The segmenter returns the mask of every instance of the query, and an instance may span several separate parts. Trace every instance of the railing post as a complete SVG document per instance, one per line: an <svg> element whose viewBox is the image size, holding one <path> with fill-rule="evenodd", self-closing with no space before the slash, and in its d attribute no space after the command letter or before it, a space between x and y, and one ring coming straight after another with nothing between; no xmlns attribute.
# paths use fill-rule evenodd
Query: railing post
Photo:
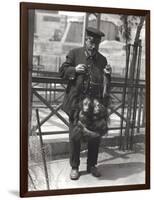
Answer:
<svg viewBox="0 0 154 200"><path fill-rule="evenodd" d="M125 136L124 143L125 147L123 148L126 148L128 150L130 142L129 139L130 141L130 132L129 134L130 130L130 127L134 126L132 124L132 105L134 98L134 78L137 58L138 52L138 44L135 43L133 46L133 51L132 60L130 66L129 75L130 87L128 89L128 102L127 115L127 119L125 132Z"/></svg>
<svg viewBox="0 0 154 200"><path fill-rule="evenodd" d="M28 175L33 186L36 191L36 186L35 185L32 177L28 169Z"/></svg>
<svg viewBox="0 0 154 200"><path fill-rule="evenodd" d="M141 39L138 44L138 59L137 64L136 75L135 79L134 92L134 98L133 109L132 124L131 130L130 141L130 148L132 151L133 147L133 144L134 130L136 119L137 104L138 102L138 88L139 90L138 86L140 74L141 60L142 47L141 46Z"/></svg>
<svg viewBox="0 0 154 200"><path fill-rule="evenodd" d="M122 99L122 110L121 114L123 117L125 110L126 94L127 92L128 76L129 67L130 53L130 44L126 46L126 68L125 77L123 90ZM120 138L119 144L120 142L119 147L120 151L122 149L122 145L123 129L123 118L121 118L121 124L120 128L121 126L120 132L120 136L119 140Z"/></svg>
<svg viewBox="0 0 154 200"><path fill-rule="evenodd" d="M145 126L145 117L146 113L145 108L145 97L141 97L143 98L143 105L142 118L142 126Z"/></svg>
<svg viewBox="0 0 154 200"><path fill-rule="evenodd" d="M137 126L137 133L139 133L141 124L141 118L142 104L142 93L143 89L141 87L139 94L139 99L138 112Z"/></svg>
<svg viewBox="0 0 154 200"><path fill-rule="evenodd" d="M44 146L43 141L41 130L41 127L40 122L38 109L36 109L36 114L38 126L38 131L40 140L41 150L42 157L43 161L44 170L45 174L45 178L48 191L50 189L49 182L49 178L47 168L46 159L46 155Z"/></svg>

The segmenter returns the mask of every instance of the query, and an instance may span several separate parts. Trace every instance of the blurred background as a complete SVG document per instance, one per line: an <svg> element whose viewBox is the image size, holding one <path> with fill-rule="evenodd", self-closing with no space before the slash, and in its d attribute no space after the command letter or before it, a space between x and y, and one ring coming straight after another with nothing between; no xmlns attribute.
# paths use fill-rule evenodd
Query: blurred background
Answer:
<svg viewBox="0 0 154 200"><path fill-rule="evenodd" d="M84 42L85 31L85 27L90 26L97 28L99 25L99 29L105 33L105 37L102 39L99 50L102 54L106 56L109 64L111 64L112 68L112 76L125 76L125 66L126 54L125 49L126 45L125 28L125 23L123 15L113 14L107 14L87 13L89 14L78 12L52 11L44 10L35 10L34 29L34 38L33 61L34 69L44 70L58 72L59 67L64 60L66 55L70 49L81 46L83 46ZM128 16L128 33L129 31L128 42L133 44L140 17L134 16ZM145 25L144 25L141 32L142 47L141 72L140 77L144 79L145 77Z"/></svg>

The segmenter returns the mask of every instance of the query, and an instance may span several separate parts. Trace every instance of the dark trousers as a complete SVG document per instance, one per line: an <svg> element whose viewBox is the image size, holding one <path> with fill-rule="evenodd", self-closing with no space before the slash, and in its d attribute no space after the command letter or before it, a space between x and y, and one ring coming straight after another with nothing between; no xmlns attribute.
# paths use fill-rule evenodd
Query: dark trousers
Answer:
<svg viewBox="0 0 154 200"><path fill-rule="evenodd" d="M74 140L71 136L71 134L73 127L73 125L70 121L70 131L69 135L70 147L70 164L72 168L78 168L80 164L80 153L81 141L80 137L78 140ZM87 166L93 166L97 164L98 154L99 147L100 141L100 137L96 137L98 138L93 138L88 140L87 145L88 149L87 160Z"/></svg>

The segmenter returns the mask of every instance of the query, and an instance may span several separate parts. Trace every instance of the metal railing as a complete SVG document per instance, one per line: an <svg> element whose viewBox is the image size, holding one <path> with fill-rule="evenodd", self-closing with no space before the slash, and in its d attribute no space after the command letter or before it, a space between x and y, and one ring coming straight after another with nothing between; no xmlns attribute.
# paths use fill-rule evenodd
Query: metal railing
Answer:
<svg viewBox="0 0 154 200"><path fill-rule="evenodd" d="M49 114L40 121L41 126L53 116L56 115L68 128L69 122L63 116L59 111L61 110L64 94L67 82L61 79L57 73L45 72L40 72L42 71L37 72L37 76L35 76L35 72L34 70L32 80L32 84L33 104L32 102L33 109L38 108L46 108L50 110ZM132 128L132 125L128 128L138 132L140 131L140 128L145 128L145 105L144 101L145 91L145 80L139 80L137 84L128 80L127 85L125 103L124 105L122 101L123 91L125 86L125 82L124 78L114 78L113 76L111 83L111 103L108 108L110 117L113 114L121 119L119 120L124 122L117 126L109 126L108 131L121 130L123 131L126 130L127 124L127 118L124 113L127 113L128 109L128 104L129 104L128 100L129 90L134 88L138 91L136 107L135 108L138 114L135 119L135 123ZM57 134L68 133L68 129L63 131L54 131L42 132L42 135ZM33 129L33 131L38 130L37 124ZM119 135L123 139L123 134Z"/></svg>

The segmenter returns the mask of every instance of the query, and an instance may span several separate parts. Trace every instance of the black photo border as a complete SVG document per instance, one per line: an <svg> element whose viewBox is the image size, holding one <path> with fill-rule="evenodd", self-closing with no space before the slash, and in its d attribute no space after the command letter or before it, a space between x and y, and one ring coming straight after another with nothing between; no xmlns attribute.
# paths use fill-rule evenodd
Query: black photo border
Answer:
<svg viewBox="0 0 154 200"><path fill-rule="evenodd" d="M150 10L131 9L115 8L98 7L82 6L62 5L56 4L32 3L24 2L20 2L20 197L48 196L56 195L77 194L90 193L107 192L120 191L137 190L150 189ZM28 103L29 99L28 94L28 61L29 57L28 56L29 52L28 41L28 13L29 9L57 10L67 11L86 12L111 13L109 14L124 14L140 16L145 16L146 24L146 38L145 42L146 48L146 83L146 132L145 143L146 141L145 150L146 164L145 170L146 168L145 184L134 185L114 186L109 186L86 188L64 189L52 190L32 191L28 191L28 108Z"/></svg>

